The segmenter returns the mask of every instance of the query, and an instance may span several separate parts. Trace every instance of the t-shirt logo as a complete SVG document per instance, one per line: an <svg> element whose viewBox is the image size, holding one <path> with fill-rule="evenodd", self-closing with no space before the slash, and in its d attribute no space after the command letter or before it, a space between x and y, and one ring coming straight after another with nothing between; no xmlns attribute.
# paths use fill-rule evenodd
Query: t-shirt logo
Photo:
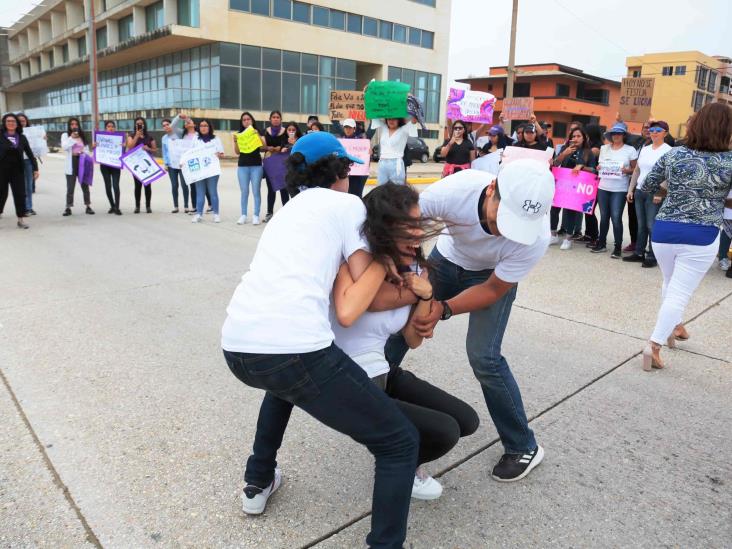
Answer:
<svg viewBox="0 0 732 549"><path fill-rule="evenodd" d="M530 199L525 201L523 205L523 209L528 212L530 212L536 214L540 212L542 205L540 202L532 202Z"/></svg>

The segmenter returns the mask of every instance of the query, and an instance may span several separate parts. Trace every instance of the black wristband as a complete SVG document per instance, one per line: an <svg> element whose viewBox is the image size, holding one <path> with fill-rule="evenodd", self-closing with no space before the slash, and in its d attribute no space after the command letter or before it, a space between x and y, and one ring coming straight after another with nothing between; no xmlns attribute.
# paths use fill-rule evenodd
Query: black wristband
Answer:
<svg viewBox="0 0 732 549"><path fill-rule="evenodd" d="M433 295L435 294L431 294L429 298L423 298L417 295L418 299L418 300L423 301L431 301L433 299Z"/></svg>

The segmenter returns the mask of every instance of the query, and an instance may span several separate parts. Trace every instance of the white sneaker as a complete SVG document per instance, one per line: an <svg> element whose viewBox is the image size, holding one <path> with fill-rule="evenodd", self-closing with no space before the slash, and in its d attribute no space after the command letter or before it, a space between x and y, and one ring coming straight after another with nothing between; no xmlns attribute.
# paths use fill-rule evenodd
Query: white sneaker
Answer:
<svg viewBox="0 0 732 549"><path fill-rule="evenodd" d="M245 215L243 215L238 219L237 224L241 225L246 224L247 220L247 216ZM255 218L256 220L256 215Z"/></svg>
<svg viewBox="0 0 732 549"><path fill-rule="evenodd" d="M275 478L270 485L263 489L253 485L247 485L242 492L242 508L245 514L258 515L264 512L268 499L280 486L282 482L282 476L280 468L275 468Z"/></svg>
<svg viewBox="0 0 732 549"><path fill-rule="evenodd" d="M220 216L218 214L214 214L214 223L220 223Z"/></svg>
<svg viewBox="0 0 732 549"><path fill-rule="evenodd" d="M720 270L725 271L727 271L730 267L730 259L726 257L725 257L719 260L719 266Z"/></svg>
<svg viewBox="0 0 732 549"><path fill-rule="evenodd" d="M442 487L439 482L424 472L420 466L415 473L411 497L415 499L424 500L431 500L438 499L442 493Z"/></svg>
<svg viewBox="0 0 732 549"><path fill-rule="evenodd" d="M196 214L192 219L192 223L198 223L202 221L202 217L200 214Z"/></svg>
<svg viewBox="0 0 732 549"><path fill-rule="evenodd" d="M572 247L572 241L569 239L564 239L560 247L560 250L570 250Z"/></svg>
<svg viewBox="0 0 732 549"><path fill-rule="evenodd" d="M557 235L553 234L552 233L550 240L549 245L557 245L559 242L559 238Z"/></svg>
<svg viewBox="0 0 732 549"><path fill-rule="evenodd" d="M252 224L255 225L259 225L260 223L260 218L258 215L254 215L256 216L253 216Z"/></svg>

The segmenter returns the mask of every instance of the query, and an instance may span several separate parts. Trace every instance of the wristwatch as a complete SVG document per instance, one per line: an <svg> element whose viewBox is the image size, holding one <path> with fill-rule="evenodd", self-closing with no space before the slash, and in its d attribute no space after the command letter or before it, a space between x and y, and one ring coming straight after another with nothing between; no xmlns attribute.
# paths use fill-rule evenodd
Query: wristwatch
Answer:
<svg viewBox="0 0 732 549"><path fill-rule="evenodd" d="M453 313L450 307L446 301L441 301L441 303L443 307L443 311L440 320L446 320L450 319L453 314Z"/></svg>

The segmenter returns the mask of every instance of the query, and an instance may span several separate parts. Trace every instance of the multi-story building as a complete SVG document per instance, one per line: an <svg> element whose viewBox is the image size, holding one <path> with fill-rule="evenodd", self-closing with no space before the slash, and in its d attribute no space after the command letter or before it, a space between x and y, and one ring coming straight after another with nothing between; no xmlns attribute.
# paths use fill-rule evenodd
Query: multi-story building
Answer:
<svg viewBox="0 0 732 549"><path fill-rule="evenodd" d="M102 118L116 119L119 129L132 129L132 118L142 113L153 129L160 129L162 119L183 110L195 117L209 117L218 131L238 130L241 111L248 110L260 121L266 120L271 110L282 110L285 121L305 122L309 114L318 114L326 124L331 89L359 90L372 79L409 82L414 94L424 102L428 129L422 137L436 139L444 111L451 0L371 0L362 3L343 0L315 0L308 2L289 0L94 0L96 13L95 33L98 51L99 109ZM89 50L84 0L47 0L9 29L10 84L5 88L9 110L24 110L32 120L45 124L50 133L63 131L68 116L81 116L87 128L90 122Z"/></svg>
<svg viewBox="0 0 732 549"><path fill-rule="evenodd" d="M615 81L588 74L581 70L556 63L524 65L516 66L516 76L513 93L513 97L534 97L534 111L538 119L553 124L549 134L555 138L561 139L566 137L569 124L573 121L578 121L584 124L597 124L604 128L612 126L616 118L619 99L620 83ZM507 67L491 67L488 76L463 79L458 81L470 84L473 90L491 93L496 97L494 112L496 122L501 112L505 95L507 75ZM523 121L514 121L514 126Z"/></svg>
<svg viewBox="0 0 732 549"><path fill-rule="evenodd" d="M672 134L682 137L686 132L685 125L689 117L707 103L717 101L732 105L732 97L730 85L732 77L732 61L729 57L719 56L709 56L697 51L654 53L626 58L627 74L631 77L651 77L655 78L652 115L656 118L666 120L669 124Z"/></svg>

